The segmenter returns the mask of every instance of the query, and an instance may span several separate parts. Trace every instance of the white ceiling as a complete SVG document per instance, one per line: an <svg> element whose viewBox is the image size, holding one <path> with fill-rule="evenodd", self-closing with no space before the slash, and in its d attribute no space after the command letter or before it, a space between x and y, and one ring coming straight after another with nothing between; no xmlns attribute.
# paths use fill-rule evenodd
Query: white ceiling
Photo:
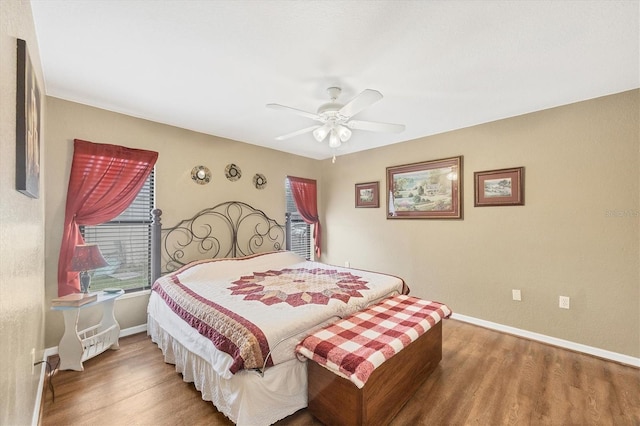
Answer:
<svg viewBox="0 0 640 426"><path fill-rule="evenodd" d="M308 118L265 108L266 103L277 103L312 112L328 100L326 89L333 85L343 88L341 99L344 103L368 87L382 92L384 99L357 115L357 119L406 124L406 130L398 135L356 131L336 154L342 155L640 87L640 1L273 1L125 0L31 0L47 95L176 126L317 159L329 158L334 154L326 143L317 143L309 133L281 142L274 137L316 124Z"/></svg>

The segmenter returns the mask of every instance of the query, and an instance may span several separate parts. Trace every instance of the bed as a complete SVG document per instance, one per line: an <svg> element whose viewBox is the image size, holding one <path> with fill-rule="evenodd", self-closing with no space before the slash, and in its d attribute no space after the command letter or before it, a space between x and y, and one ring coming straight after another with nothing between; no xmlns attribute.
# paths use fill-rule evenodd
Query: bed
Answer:
<svg viewBox="0 0 640 426"><path fill-rule="evenodd" d="M234 423L250 425L271 424L307 406L307 366L295 354L295 346L311 332L390 296L409 292L402 279L389 275L311 262L285 249L285 228L262 212L244 203L232 201L207 209L171 228L162 228L159 211L154 212L154 254L153 273L155 278L148 306L148 333L162 351L166 362L174 364L186 381L193 382L205 400L210 401Z"/></svg>

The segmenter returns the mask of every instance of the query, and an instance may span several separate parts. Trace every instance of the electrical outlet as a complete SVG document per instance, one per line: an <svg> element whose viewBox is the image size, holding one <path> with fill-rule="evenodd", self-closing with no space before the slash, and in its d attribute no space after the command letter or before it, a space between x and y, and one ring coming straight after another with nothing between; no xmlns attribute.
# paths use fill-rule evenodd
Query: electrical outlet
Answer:
<svg viewBox="0 0 640 426"><path fill-rule="evenodd" d="M512 297L514 301L521 301L521 290L517 289L513 289L512 292Z"/></svg>
<svg viewBox="0 0 640 426"><path fill-rule="evenodd" d="M32 348L31 351L31 374L33 375L35 371L35 348Z"/></svg>
<svg viewBox="0 0 640 426"><path fill-rule="evenodd" d="M345 261L345 267L349 268L350 267L350 263L349 261Z"/></svg>
<svg viewBox="0 0 640 426"><path fill-rule="evenodd" d="M565 309L570 309L570 297L566 296L559 296L559 307Z"/></svg>

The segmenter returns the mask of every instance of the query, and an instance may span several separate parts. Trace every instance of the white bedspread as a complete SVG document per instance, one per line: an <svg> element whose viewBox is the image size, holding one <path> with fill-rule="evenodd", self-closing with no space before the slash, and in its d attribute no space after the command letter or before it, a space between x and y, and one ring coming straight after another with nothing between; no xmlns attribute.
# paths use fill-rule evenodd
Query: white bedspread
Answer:
<svg viewBox="0 0 640 426"><path fill-rule="evenodd" d="M219 376L228 378L238 370L238 357L245 363L241 368L261 368L264 360L271 361L267 355L270 350L274 365L295 359L295 346L309 333L327 324L364 308L386 297L403 292L404 284L400 278L382 274L338 267L307 261L291 252L275 252L246 258L202 261L191 264L174 273L162 277L156 282L149 304L148 313L190 350L209 362ZM177 315L164 322L159 316L161 304L169 305ZM246 353L246 340L261 348L262 353L258 355ZM238 352L229 351L229 341L238 337ZM230 329L232 322L244 329L239 332ZM231 353L211 351L212 346ZM197 336L206 336L205 343ZM213 307L212 313L204 311ZM184 321L185 317L191 325Z"/></svg>

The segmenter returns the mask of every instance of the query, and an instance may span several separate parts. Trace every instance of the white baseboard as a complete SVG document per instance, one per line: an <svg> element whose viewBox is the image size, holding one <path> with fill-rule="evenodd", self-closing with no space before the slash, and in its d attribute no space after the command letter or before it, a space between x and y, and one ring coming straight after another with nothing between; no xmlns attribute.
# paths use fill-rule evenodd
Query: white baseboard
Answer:
<svg viewBox="0 0 640 426"><path fill-rule="evenodd" d="M119 337L123 337L147 331L147 325L146 323L141 325L133 327L128 328L120 331Z"/></svg>
<svg viewBox="0 0 640 426"><path fill-rule="evenodd" d="M36 426L39 424L40 416L40 411L42 400L44 383L46 371L46 363L40 363L40 370L38 388L35 401L31 425ZM47 360L47 355L45 350L44 360Z"/></svg>
<svg viewBox="0 0 640 426"><path fill-rule="evenodd" d="M483 327L532 340L587 354L640 368L640 359L626 355L589 346L557 338L533 332L480 319L464 315L453 313L451 317L453 319Z"/></svg>

